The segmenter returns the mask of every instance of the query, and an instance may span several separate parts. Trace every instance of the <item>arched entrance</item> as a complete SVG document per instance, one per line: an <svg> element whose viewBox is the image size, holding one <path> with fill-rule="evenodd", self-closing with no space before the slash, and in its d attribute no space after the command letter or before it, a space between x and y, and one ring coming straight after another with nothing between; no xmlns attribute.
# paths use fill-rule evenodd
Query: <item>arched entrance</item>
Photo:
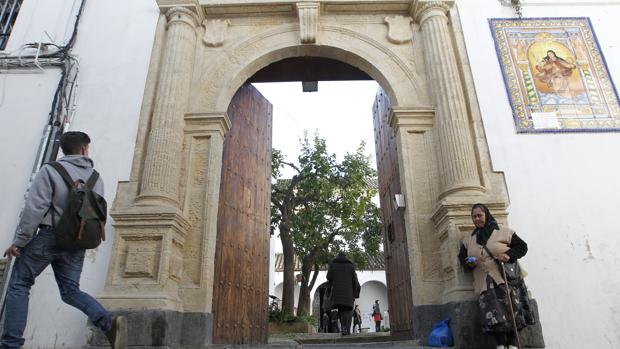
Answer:
<svg viewBox="0 0 620 349"><path fill-rule="evenodd" d="M362 321L363 327L368 327L370 332L375 332L375 325L374 320L372 317L373 304L378 299L383 319L381 325L385 328L391 328L390 320L390 316L394 311L398 311L399 305L403 303L398 298L393 302L396 306L396 308L389 308L390 304L388 302L386 285L378 281L370 281L361 285L360 298L368 300L370 301L366 304L361 304L362 316Z"/></svg>
<svg viewBox="0 0 620 349"><path fill-rule="evenodd" d="M470 279L457 265L457 246L463 234L471 229L468 207L474 202L487 201L500 220L504 220L507 202L502 175L493 173L474 95L465 92L472 87L453 1L408 1L378 0L371 2L310 1L290 2L272 1L199 4L190 1L158 0L162 14L158 26L141 115L130 181L120 183L112 215L115 220L116 238L103 300L106 305L129 314L132 345L199 347L217 341L215 305L235 297L218 293L217 288L242 289L247 286L220 279L216 265L232 251L246 252L247 245L218 242L219 206L222 201L224 140L234 123L228 112L231 100L249 78L272 63L295 57L321 57L348 64L376 80L385 90L375 102L375 122L383 215L389 300L398 299L400 314L390 312L392 333L419 339L449 302L467 300L473 296ZM256 343L265 341L265 328L253 329L257 337L224 340L230 342ZM249 274L261 270L260 263L247 262ZM261 291L251 289L259 303ZM265 259L264 253L258 252L252 256Z"/></svg>

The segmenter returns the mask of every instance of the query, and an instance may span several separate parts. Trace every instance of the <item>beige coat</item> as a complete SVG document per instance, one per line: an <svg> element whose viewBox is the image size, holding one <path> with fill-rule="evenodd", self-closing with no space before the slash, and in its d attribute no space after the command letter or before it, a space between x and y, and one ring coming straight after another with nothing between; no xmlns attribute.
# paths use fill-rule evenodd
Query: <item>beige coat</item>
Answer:
<svg viewBox="0 0 620 349"><path fill-rule="evenodd" d="M474 284L475 292L479 294L486 290L486 279L487 275L491 276L497 285L505 283L504 282L501 272L497 263L488 253L483 247L476 242L476 234L466 236L463 240L463 244L467 250L468 257L472 256L478 258L478 264L473 271L474 277ZM509 250L511 241L514 231L508 228L503 227L498 230L494 230L489 239L486 245L489 250L496 256Z"/></svg>

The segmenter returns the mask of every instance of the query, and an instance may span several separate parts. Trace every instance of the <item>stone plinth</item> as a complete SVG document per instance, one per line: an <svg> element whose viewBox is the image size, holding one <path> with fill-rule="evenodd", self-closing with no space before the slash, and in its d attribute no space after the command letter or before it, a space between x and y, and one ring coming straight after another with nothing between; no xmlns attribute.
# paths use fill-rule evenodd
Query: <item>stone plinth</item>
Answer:
<svg viewBox="0 0 620 349"><path fill-rule="evenodd" d="M464 349L495 349L496 347L493 337L484 335L482 331L479 306L477 300L468 300L470 301L452 302L441 305L428 305L416 306L413 308L414 330L414 338L419 340L423 343L427 343L429 335L434 324L449 317L451 318L450 325L455 341L455 348ZM534 299L530 299L530 304L537 324L528 326L520 332L521 343L523 348L542 348L545 346L542 334L542 327L539 320L537 303Z"/></svg>

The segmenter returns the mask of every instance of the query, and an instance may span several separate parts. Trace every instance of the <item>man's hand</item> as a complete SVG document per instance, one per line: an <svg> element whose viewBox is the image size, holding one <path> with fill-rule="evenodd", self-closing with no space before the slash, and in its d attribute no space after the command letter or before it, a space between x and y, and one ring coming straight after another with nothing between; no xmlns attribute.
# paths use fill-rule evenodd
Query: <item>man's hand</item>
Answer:
<svg viewBox="0 0 620 349"><path fill-rule="evenodd" d="M10 262L13 257L19 257L21 254L21 248L15 245L11 245L10 247L6 249L4 253L4 257L7 257L8 261Z"/></svg>

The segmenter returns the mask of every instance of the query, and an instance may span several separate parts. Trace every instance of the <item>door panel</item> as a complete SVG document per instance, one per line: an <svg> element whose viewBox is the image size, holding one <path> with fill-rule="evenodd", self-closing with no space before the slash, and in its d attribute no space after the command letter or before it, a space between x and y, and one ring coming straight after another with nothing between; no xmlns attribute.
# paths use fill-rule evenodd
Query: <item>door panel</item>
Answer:
<svg viewBox="0 0 620 349"><path fill-rule="evenodd" d="M391 335L403 338L411 338L413 333L412 314L412 290L404 215L401 211L395 210L393 202L394 195L402 193L401 189L396 135L393 129L387 124L391 105L388 97L382 89L378 91L373 109L373 114L379 183L379 188L381 212L384 231L384 242L386 273L386 277L388 289L390 324Z"/></svg>
<svg viewBox="0 0 620 349"><path fill-rule="evenodd" d="M252 85L246 84L235 94L227 112L232 126L226 137L224 145L218 217L214 285L213 307L214 323L213 342L217 344L267 344L268 318L268 273L270 225L271 163L272 106Z"/></svg>

